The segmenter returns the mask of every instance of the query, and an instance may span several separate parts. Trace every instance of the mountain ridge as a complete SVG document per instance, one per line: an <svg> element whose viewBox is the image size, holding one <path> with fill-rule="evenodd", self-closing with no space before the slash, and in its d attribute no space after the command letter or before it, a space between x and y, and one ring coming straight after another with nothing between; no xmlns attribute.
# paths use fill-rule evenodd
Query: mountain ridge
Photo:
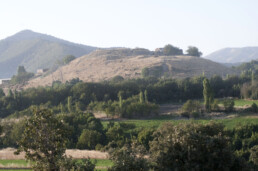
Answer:
<svg viewBox="0 0 258 171"><path fill-rule="evenodd" d="M36 72L37 69L42 68L50 68L54 65L57 60L62 60L63 57L67 55L73 55L77 57L87 54L98 48L95 47L74 43L52 36L40 33L34 32L30 30L24 30L15 34L4 39L0 40L0 78L5 78L10 77L15 74L18 66L20 65L24 65L26 69L30 72Z"/></svg>
<svg viewBox="0 0 258 171"><path fill-rule="evenodd" d="M204 57L204 58L209 59L216 62L223 63L236 63L251 62L249 61L258 59L258 47L256 46L246 46L248 47L232 48L224 48L214 52Z"/></svg>

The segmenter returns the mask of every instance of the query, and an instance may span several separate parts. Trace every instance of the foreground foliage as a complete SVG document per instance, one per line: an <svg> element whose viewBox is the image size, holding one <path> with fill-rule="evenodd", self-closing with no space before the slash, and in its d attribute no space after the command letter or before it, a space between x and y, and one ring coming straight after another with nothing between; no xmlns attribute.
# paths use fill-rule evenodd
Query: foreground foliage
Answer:
<svg viewBox="0 0 258 171"><path fill-rule="evenodd" d="M224 126L221 124L212 123L204 125L191 124L187 124L173 125L168 123L165 124L154 133L154 140L150 142L150 150L151 158L154 163L155 170L231 170L234 166L236 159L233 152L230 147L229 137L226 136L224 131ZM243 170L246 166L244 165L242 166L238 166L238 170Z"/></svg>
<svg viewBox="0 0 258 171"><path fill-rule="evenodd" d="M37 170L59 170L62 163L65 157L64 154L66 149L66 145L67 139L66 140L64 125L58 120L54 117L50 111L46 110L41 110L35 112L33 116L26 122L25 127L24 134L19 142L19 146L18 153L24 151L26 159L34 162L33 168Z"/></svg>

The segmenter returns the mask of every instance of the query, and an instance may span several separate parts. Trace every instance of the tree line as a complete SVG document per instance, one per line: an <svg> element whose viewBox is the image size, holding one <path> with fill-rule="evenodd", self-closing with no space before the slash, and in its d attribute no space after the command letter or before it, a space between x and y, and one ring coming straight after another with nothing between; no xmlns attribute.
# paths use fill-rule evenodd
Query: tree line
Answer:
<svg viewBox="0 0 258 171"><path fill-rule="evenodd" d="M122 99L131 104L136 101L131 100L133 99L139 99L139 94L141 93L147 92L147 97L149 104L156 104L170 102L183 102L192 99L201 99L203 96L203 81L206 76L197 76L197 77L182 79L159 79L151 77L127 80L122 79L118 81L113 80L96 83L87 83L83 82L78 79L74 79L65 83L62 83L58 81L53 82L52 86L46 87L31 88L21 91L11 90L5 95L2 89L0 89L0 117L6 117L10 115L14 116L31 115L31 109L36 106L44 106L50 108L55 113L63 113L75 111L85 111L89 106L89 104L105 103L111 106L119 103L119 92L122 93ZM213 98L236 97L240 98L243 97L247 97L251 94L254 99L256 92L255 88L250 88L254 91L247 93L243 90L251 81L255 83L250 86L255 87L256 84L248 74L247 76L227 76L227 78L223 79L219 76L214 76L209 79L209 84L213 91Z"/></svg>

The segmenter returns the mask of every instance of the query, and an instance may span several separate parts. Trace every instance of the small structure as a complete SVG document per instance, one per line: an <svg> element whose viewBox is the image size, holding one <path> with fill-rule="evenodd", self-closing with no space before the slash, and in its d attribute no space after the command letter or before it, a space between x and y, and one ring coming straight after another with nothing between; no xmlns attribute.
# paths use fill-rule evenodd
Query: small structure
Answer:
<svg viewBox="0 0 258 171"><path fill-rule="evenodd" d="M6 85L10 83L11 78L8 78L4 79L0 79L0 85Z"/></svg>
<svg viewBox="0 0 258 171"><path fill-rule="evenodd" d="M48 69L37 69L36 75L41 75L48 71Z"/></svg>
<svg viewBox="0 0 258 171"><path fill-rule="evenodd" d="M164 49L165 48L156 48L154 52L154 53L156 56L163 55Z"/></svg>

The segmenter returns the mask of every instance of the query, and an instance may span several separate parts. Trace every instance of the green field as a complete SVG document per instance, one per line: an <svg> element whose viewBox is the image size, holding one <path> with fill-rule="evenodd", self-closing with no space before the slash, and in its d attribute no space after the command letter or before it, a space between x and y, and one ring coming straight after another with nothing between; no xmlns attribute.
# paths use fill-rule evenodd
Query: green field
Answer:
<svg viewBox="0 0 258 171"><path fill-rule="evenodd" d="M173 118L175 117L163 116L151 119L140 120L136 119L131 120L115 121L116 122L120 122L132 124L135 124L136 128L149 128L153 127L156 128L163 124L162 123L166 122L170 122L174 124L184 123L188 123L190 122L195 123L199 123L204 124L210 122L216 122L223 123L227 129L232 129L236 126L240 124L244 125L249 123L258 124L258 115L254 116L243 116L227 119L195 119L197 120L191 119L180 119L180 120ZM101 122L103 123L104 127L106 126L108 122L106 121Z"/></svg>
<svg viewBox="0 0 258 171"><path fill-rule="evenodd" d="M258 106L258 100L249 100L241 99L237 99L233 102L235 102L235 106L239 106L252 105L254 103L256 103Z"/></svg>
<svg viewBox="0 0 258 171"><path fill-rule="evenodd" d="M29 163L25 160L0 160L0 164L1 166L12 167L24 167L28 166ZM96 165L97 169L95 170L101 171L99 170L104 171L108 169L98 169L98 167L111 167L113 164L111 160L105 159L91 159L92 162L95 162L96 160ZM24 171L27 169L20 169L22 170L18 170L20 171ZM4 170L5 169L0 169L0 170ZM12 171L10 170L8 169L8 171ZM27 170L29 170L28 168Z"/></svg>

